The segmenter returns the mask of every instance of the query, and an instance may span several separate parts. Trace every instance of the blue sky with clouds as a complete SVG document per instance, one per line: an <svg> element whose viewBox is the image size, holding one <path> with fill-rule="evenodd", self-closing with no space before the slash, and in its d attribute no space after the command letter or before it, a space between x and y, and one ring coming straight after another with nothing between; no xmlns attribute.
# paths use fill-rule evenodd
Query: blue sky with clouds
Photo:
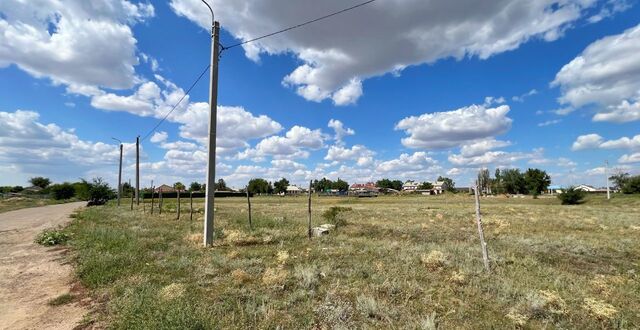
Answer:
<svg viewBox="0 0 640 330"><path fill-rule="evenodd" d="M452 177L460 187L469 184L479 168L536 167L549 171L555 184L604 184L603 162L607 159L613 168L637 174L640 161L640 9L635 1L608 0L474 1L427 2L416 0L381 0L318 23L223 52L220 63L217 173L234 187L242 187L252 176L274 180L283 176L298 184L321 177L359 182L383 178L433 180L441 175ZM39 5L15 0L0 2L0 185L26 184L29 177L43 174L57 181L100 176L115 183L118 146L111 136L125 141L125 179L133 178L134 136L147 134L183 94L209 62L208 12L200 0L138 1L42 1ZM208 73L154 134L142 143L142 184L205 181L208 103ZM343 8L357 1L234 1L210 0L222 25L221 43L230 45Z"/></svg>

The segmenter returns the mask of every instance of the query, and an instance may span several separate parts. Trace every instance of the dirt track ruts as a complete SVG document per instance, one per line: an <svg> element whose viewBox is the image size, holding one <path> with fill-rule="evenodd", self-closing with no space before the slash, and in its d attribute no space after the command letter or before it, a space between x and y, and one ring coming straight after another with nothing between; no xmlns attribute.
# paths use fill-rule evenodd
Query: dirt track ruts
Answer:
<svg viewBox="0 0 640 330"><path fill-rule="evenodd" d="M70 221L69 215L76 209L84 205L84 202L79 202L24 209L0 213L0 329L73 329L89 310L76 301L60 306L48 306L48 301L70 291L73 278L71 265L64 264L64 249L44 247L34 243L34 238L44 229L58 226Z"/></svg>

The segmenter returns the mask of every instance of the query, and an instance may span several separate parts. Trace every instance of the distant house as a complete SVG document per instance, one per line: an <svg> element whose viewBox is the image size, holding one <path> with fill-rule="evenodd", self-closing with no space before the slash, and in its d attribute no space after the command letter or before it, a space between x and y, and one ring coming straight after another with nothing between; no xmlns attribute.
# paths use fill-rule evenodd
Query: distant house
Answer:
<svg viewBox="0 0 640 330"><path fill-rule="evenodd" d="M409 180L405 182L402 187L402 191L405 191L412 192L417 190L420 183L415 181Z"/></svg>
<svg viewBox="0 0 640 330"><path fill-rule="evenodd" d="M175 192L176 190L172 187L165 184L164 184L160 186L156 188L155 188L154 192L158 193L163 192L161 193L166 193Z"/></svg>
<svg viewBox="0 0 640 330"><path fill-rule="evenodd" d="M573 188L576 190L580 190L586 192L596 192L599 190L594 187L589 185L583 184L581 184Z"/></svg>
<svg viewBox="0 0 640 330"><path fill-rule="evenodd" d="M306 191L304 189L299 187L295 185L288 185L286 189L286 194L289 195L297 195L302 194Z"/></svg>
<svg viewBox="0 0 640 330"><path fill-rule="evenodd" d="M377 196L380 190L374 182L368 182L363 184L357 183L352 184L349 188L348 194L350 195L362 197L370 197Z"/></svg>
<svg viewBox="0 0 640 330"><path fill-rule="evenodd" d="M447 186L446 182L442 181L435 181L437 182L433 183L433 190L435 193L436 194L441 194L445 192L449 187Z"/></svg>
<svg viewBox="0 0 640 330"><path fill-rule="evenodd" d="M361 183L355 183L350 186L349 189L350 192L363 191L373 191L377 192L380 190L375 183L372 182L368 182L363 184Z"/></svg>

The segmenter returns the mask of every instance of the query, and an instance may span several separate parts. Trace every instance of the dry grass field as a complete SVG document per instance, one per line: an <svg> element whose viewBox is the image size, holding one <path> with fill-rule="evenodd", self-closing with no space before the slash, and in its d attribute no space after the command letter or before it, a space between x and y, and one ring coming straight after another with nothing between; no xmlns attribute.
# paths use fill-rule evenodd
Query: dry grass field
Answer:
<svg viewBox="0 0 640 330"><path fill-rule="evenodd" d="M325 223L320 214L334 205L352 209L341 214L347 224L325 237L306 239L306 197L257 197L253 199L254 229L249 231L245 198L217 199L216 232L218 236L214 248L202 248L202 213L189 222L188 203L183 204L183 217L176 221L175 206L166 201L163 215L129 211L128 205L89 208L79 213L66 231L72 234L71 246L78 277L101 307L85 320L112 328L187 329L252 328L339 328L485 329L490 328L573 328L590 329L613 328L640 328L640 197L616 195L610 202L599 196L591 196L584 205L562 206L556 198L482 198L482 211L492 270L488 275L483 269L472 196L462 194L441 196L394 196L363 199L313 196L313 224Z"/></svg>
<svg viewBox="0 0 640 330"><path fill-rule="evenodd" d="M64 203L69 201L58 201L48 198L17 197L12 197L8 198L0 198L0 213L21 209L26 208L43 206L48 205Z"/></svg>

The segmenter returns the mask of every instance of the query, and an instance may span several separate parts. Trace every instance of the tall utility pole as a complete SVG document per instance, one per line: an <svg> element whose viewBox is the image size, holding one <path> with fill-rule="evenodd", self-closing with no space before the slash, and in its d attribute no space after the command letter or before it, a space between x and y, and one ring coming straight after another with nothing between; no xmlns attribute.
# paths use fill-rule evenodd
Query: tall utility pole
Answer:
<svg viewBox="0 0 640 330"><path fill-rule="evenodd" d="M118 178L117 202L117 204L119 207L121 203L122 191L122 185L121 181L122 175L122 168L123 148L123 142L118 139L112 137L112 138L120 143L119 167Z"/></svg>
<svg viewBox="0 0 640 330"><path fill-rule="evenodd" d="M608 201L610 198L610 187L608 173L608 164L609 166L608 160L605 160L605 173L606 179L607 197Z"/></svg>
<svg viewBox="0 0 640 330"><path fill-rule="evenodd" d="M136 205L139 205L140 201L139 196L139 187L140 183L139 170L139 136L137 136L136 139L136 186L135 193Z"/></svg>
<svg viewBox="0 0 640 330"><path fill-rule="evenodd" d="M211 19L212 23L211 36L212 41L211 46L210 84L210 112L209 123L207 177L206 184L205 209L204 226L204 247L212 246L214 238L214 218L215 206L214 201L215 189L216 143L217 105L218 73L219 47L219 23L215 20L213 11L210 5L204 0L202 1L208 8L211 13Z"/></svg>

